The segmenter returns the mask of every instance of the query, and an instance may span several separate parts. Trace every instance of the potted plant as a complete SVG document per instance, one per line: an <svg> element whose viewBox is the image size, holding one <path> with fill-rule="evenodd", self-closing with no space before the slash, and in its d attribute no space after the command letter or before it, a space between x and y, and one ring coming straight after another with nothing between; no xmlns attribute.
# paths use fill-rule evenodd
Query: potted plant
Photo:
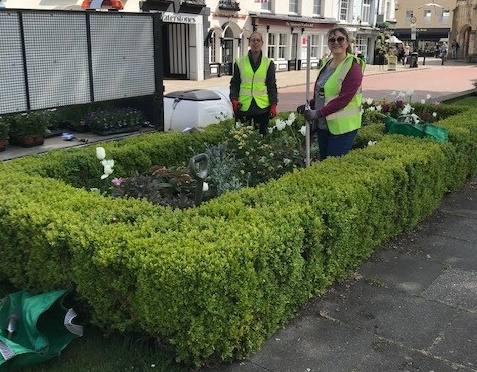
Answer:
<svg viewBox="0 0 477 372"><path fill-rule="evenodd" d="M8 116L0 116L0 151L4 151L5 150L7 145L7 141L9 137L10 120Z"/></svg>
<svg viewBox="0 0 477 372"><path fill-rule="evenodd" d="M146 124L146 119L144 115L141 111L134 108L110 108L108 109L101 108L90 112L86 116L84 122L90 129L93 132L100 135L106 135L136 131Z"/></svg>
<svg viewBox="0 0 477 372"><path fill-rule="evenodd" d="M47 111L32 111L30 112L20 113L11 116L10 129L10 143L26 147L30 147L44 144L44 135L49 123L49 119L50 113Z"/></svg>

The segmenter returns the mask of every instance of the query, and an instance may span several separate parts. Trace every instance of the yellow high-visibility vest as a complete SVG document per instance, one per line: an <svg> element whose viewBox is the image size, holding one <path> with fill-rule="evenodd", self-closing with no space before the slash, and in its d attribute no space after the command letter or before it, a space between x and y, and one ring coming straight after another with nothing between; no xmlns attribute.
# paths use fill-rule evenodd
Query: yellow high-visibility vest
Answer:
<svg viewBox="0 0 477 372"><path fill-rule="evenodd" d="M362 103L362 91L360 86L357 92L348 105L334 113L326 116L327 125L330 132L335 135L347 133L352 131L361 127L362 119L361 107ZM330 101L336 98L339 94L341 90L342 84L354 61L357 61L364 72L365 65L364 61L348 53L345 59L340 63L324 85L325 99L325 105ZM324 60L318 73L319 74L329 60L329 58Z"/></svg>
<svg viewBox="0 0 477 372"><path fill-rule="evenodd" d="M254 72L249 59L248 55L235 60L239 69L241 78L241 82L239 94L239 102L241 103L240 110L243 111L247 111L250 107L253 97L260 108L267 108L270 104L267 88L265 83L268 69L271 62L271 60L266 57L262 56L261 62L258 69Z"/></svg>

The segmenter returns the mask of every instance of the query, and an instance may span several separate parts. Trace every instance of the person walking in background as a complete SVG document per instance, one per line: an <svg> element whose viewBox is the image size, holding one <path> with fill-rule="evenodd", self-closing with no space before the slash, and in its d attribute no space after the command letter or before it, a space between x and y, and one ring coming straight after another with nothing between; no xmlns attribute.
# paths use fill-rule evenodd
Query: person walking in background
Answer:
<svg viewBox="0 0 477 372"><path fill-rule="evenodd" d="M361 108L362 98L361 87L365 63L351 53L348 33L343 27L333 28L328 33L328 45L333 56L320 62L318 74L314 89L314 98L310 107L303 105L297 108L298 112L303 113L306 119L314 125L316 129L320 160L323 160L331 156L341 156L347 154L351 149L358 130L361 126Z"/></svg>
<svg viewBox="0 0 477 372"><path fill-rule="evenodd" d="M253 126L259 129L259 133L265 136L267 132L270 118L274 118L277 114L278 95L274 61L262 55L263 40L262 35L257 32L253 32L249 39L249 49L248 54L237 59L234 64L233 75L230 82L230 98L236 119Z"/></svg>
<svg viewBox="0 0 477 372"><path fill-rule="evenodd" d="M452 42L451 47L452 54L452 58L455 59L457 58L459 46L458 42L454 39Z"/></svg>
<svg viewBox="0 0 477 372"><path fill-rule="evenodd" d="M442 62L441 64L443 65L445 60L447 56L447 44L444 42L440 45L439 50L439 57L441 58Z"/></svg>
<svg viewBox="0 0 477 372"><path fill-rule="evenodd" d="M384 66L386 62L386 59L385 54L383 48L379 49L377 54L376 57L376 62L379 66L379 71L384 71Z"/></svg>

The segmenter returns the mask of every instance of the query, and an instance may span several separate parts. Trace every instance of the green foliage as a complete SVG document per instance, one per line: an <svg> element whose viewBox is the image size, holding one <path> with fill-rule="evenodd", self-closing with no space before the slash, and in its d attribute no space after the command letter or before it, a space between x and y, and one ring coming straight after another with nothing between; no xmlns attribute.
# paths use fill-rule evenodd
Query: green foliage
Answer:
<svg viewBox="0 0 477 372"><path fill-rule="evenodd" d="M70 186L86 187L90 184L82 177L100 177L101 169L92 146L34 156L2 163L0 175L0 252L3 264L0 268L0 278L31 291L43 291L58 288L71 288L88 311L88 316L94 324L110 331L138 331L171 348L178 360L200 365L210 360L228 360L245 357L262 346L266 339L283 325L306 300L362 262L387 239L413 227L436 208L445 193L461 186L469 176L477 172L477 111L460 107L459 112L438 122L449 130L449 144L397 135L384 135L380 123L371 124L360 130L358 148L342 158L332 158L278 177L279 169L270 169L273 133L261 140L263 148L248 128L240 128L228 144L258 159L265 158L259 167L250 170L257 181L268 172L278 178L256 186L226 193L196 208L177 210L154 205L144 200L111 198ZM128 177L138 168L145 171L153 164L166 164L171 167L186 163L192 155L224 141L234 123L223 123L196 134L156 133L104 144L108 157L116 160L114 177ZM437 105L439 116L457 112L445 105ZM81 163L81 170L74 168L75 162ZM367 145L370 140L378 142L373 146ZM293 131L286 140L293 141Z"/></svg>
<svg viewBox="0 0 477 372"><path fill-rule="evenodd" d="M33 111L17 114L11 115L9 119L10 121L10 135L20 136L22 137L43 135L49 124L50 117L52 114L52 112L48 110L42 111Z"/></svg>
<svg viewBox="0 0 477 372"><path fill-rule="evenodd" d="M4 139L2 140L8 139L9 135L10 127L10 117L6 115L4 116L0 116L0 139Z"/></svg>
<svg viewBox="0 0 477 372"><path fill-rule="evenodd" d="M139 110L132 108L111 108L107 109L96 109L98 110L88 112L84 120L85 126L90 128L93 133L102 133L115 132L119 130L124 130L128 128L138 128L147 124L147 121L143 113Z"/></svg>

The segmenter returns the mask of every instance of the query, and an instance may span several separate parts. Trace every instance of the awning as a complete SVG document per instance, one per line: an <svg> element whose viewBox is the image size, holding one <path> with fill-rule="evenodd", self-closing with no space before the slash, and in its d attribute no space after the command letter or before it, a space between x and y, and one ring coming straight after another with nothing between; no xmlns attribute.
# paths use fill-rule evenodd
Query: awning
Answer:
<svg viewBox="0 0 477 372"><path fill-rule="evenodd" d="M384 41L387 43L391 43L398 44L403 42L395 36L393 35Z"/></svg>
<svg viewBox="0 0 477 372"><path fill-rule="evenodd" d="M85 9L112 9L121 10L124 8L123 4L121 0L84 0L82 4L82 8Z"/></svg>

